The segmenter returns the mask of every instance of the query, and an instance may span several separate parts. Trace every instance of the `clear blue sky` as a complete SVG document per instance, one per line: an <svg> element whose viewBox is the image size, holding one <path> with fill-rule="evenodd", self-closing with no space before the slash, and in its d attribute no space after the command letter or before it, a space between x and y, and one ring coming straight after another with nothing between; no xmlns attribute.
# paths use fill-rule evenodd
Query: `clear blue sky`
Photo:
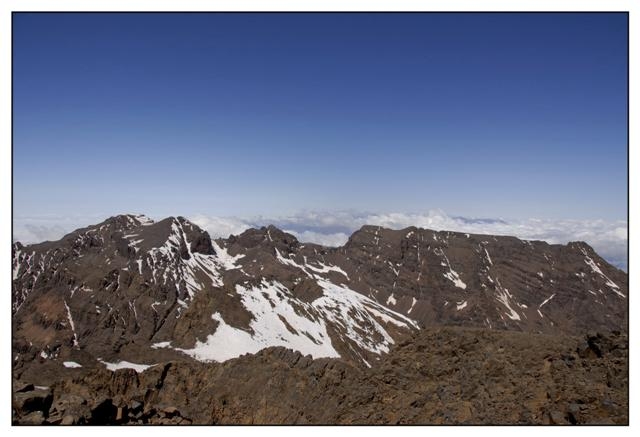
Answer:
<svg viewBox="0 0 640 437"><path fill-rule="evenodd" d="M13 17L14 214L19 215L143 212L152 215L279 215L306 209L345 209L406 212L440 208L450 213L476 217L626 219L627 206L627 16L623 14L181 14L18 14Z"/></svg>

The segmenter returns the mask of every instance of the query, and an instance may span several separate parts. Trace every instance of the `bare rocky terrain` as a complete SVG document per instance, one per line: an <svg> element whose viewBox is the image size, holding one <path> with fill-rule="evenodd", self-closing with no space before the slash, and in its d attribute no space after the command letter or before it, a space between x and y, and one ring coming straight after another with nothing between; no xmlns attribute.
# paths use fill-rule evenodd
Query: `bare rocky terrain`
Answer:
<svg viewBox="0 0 640 437"><path fill-rule="evenodd" d="M15 424L170 424L297 423L546 424L628 423L627 275L606 262L584 242L555 245L510 237L441 232L415 228L392 230L364 225L343 247L331 248L298 242L293 236L271 226L216 240L181 216L155 222L143 216L122 215L73 232L58 241L25 246L14 243L12 296L13 414Z"/></svg>
<svg viewBox="0 0 640 437"><path fill-rule="evenodd" d="M451 424L628 424L628 356L626 336L616 333L606 336L594 334L581 338L563 337L472 328L428 328L400 343L373 368L359 367L340 359L316 359L282 347L270 348L221 363L171 362L159 364L139 374L133 369L122 369L112 372L103 368L77 369L45 389L35 389L15 383L14 405L17 423L86 424ZM35 371L29 379L41 384L50 384L47 373Z"/></svg>

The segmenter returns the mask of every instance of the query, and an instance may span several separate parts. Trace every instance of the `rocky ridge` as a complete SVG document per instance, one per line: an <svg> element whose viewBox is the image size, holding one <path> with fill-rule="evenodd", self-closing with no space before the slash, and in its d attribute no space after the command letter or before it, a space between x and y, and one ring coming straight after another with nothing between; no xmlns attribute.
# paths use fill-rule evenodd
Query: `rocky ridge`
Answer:
<svg viewBox="0 0 640 437"><path fill-rule="evenodd" d="M160 364L139 373L131 369L121 369L111 372L103 368L74 370L75 376L58 380L49 387L34 388L14 385L14 423L23 424L388 424L628 424L628 396L627 337L622 333L596 334L575 338L472 328L426 328L398 344L372 368L357 366L340 359L316 359L282 347L270 348L221 363L171 362Z"/></svg>

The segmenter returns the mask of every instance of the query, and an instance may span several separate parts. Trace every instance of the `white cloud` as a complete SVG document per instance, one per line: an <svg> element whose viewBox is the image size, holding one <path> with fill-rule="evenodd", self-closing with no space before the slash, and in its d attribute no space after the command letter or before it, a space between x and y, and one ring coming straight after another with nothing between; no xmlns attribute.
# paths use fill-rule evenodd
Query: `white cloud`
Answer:
<svg viewBox="0 0 640 437"><path fill-rule="evenodd" d="M324 234L319 232L309 231L300 232L284 229L284 231L294 235L299 241L303 242L321 244L319 245L334 247L342 246L348 239L350 235L343 233Z"/></svg>
<svg viewBox="0 0 640 437"><path fill-rule="evenodd" d="M54 241L59 239L76 229L103 221L107 217L97 216L77 216L44 215L40 216L21 216L13 217L13 229L12 242L18 241L24 244L40 243L46 241Z"/></svg>
<svg viewBox="0 0 640 437"><path fill-rule="evenodd" d="M48 226L44 225L36 225L28 223L14 227L14 241L27 242L40 242L50 240L50 241L59 239L67 233L63 227L59 225Z"/></svg>
<svg viewBox="0 0 640 437"><path fill-rule="evenodd" d="M226 238L230 235L237 235L254 226L247 221L233 217L220 217L200 215L189 217L190 221L207 231L212 238Z"/></svg>
<svg viewBox="0 0 640 437"><path fill-rule="evenodd" d="M353 232L366 224L377 225L393 229L400 229L412 226L436 230L446 230L471 233L515 236L522 239L541 240L554 244L572 241L584 241L591 245L600 255L623 270L627 270L627 221L526 219L518 220L492 219L477 219L451 216L440 210L433 210L425 213L390 213L380 214L345 211L330 212L304 211L298 214L274 218L260 217L247 218L207 216L202 214L188 218L196 224L209 232L213 238L226 237L239 234L247 229L272 224L292 234L302 242L309 242L335 247L344 244ZM100 222L105 218L89 217L78 217L66 218L50 216L46 217L14 217L14 241L20 241L26 244L57 239L77 228Z"/></svg>

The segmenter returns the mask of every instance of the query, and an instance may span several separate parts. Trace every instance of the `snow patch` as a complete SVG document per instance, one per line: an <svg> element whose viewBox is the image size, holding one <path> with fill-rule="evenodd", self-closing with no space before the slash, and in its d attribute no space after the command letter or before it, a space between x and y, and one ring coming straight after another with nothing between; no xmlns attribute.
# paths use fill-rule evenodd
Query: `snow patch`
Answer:
<svg viewBox="0 0 640 437"><path fill-rule="evenodd" d="M512 320L521 320L519 315L511 306L511 300L512 295L509 293L508 289L501 286L500 281L496 279L497 282L496 291L497 292L496 299L506 307L509 312L505 315Z"/></svg>
<svg viewBox="0 0 640 437"><path fill-rule="evenodd" d="M66 309L67 315L73 334L74 337L73 342L73 346L77 348L79 347L77 338L77 334L76 334L74 322L71 315L70 309L66 302L67 301L64 301L64 305Z"/></svg>
<svg viewBox="0 0 640 437"><path fill-rule="evenodd" d="M306 256L304 264L299 264L291 258L287 258L282 255L276 247L275 249L276 255L276 259L282 264L297 268L304 272L308 276L313 279L316 279L316 277L312 272L324 274L334 271L343 275L348 281L349 279L348 274L344 270L339 267L318 262L319 267L316 267L310 264L306 263Z"/></svg>
<svg viewBox="0 0 640 437"><path fill-rule="evenodd" d="M386 302L386 305L391 305L389 304L396 305L397 302L394 296L394 294L391 294L388 298Z"/></svg>
<svg viewBox="0 0 640 437"><path fill-rule="evenodd" d="M410 314L412 311L414 307L417 302L417 301L414 296L412 299L412 303L410 308L407 312L407 314Z"/></svg>
<svg viewBox="0 0 640 437"><path fill-rule="evenodd" d="M379 354L388 351L393 339L380 324L378 320L406 328L417 327L415 322L344 286L339 286L320 278L316 278L319 286L323 289L323 295L310 303L297 300L284 285L276 281L270 282L263 279L259 286L252 288L236 285L236 292L240 297L244 306L253 316L248 328L241 329L228 324L218 311L211 316L219 323L215 332L207 337L205 342L198 341L193 349L176 349L201 361L216 361L221 362L248 353L255 353L269 346L283 346L311 355L315 358L340 356L333 346L332 341L327 331L326 323L331 321L338 330L338 335L355 343L362 349ZM376 335L383 338L375 341Z"/></svg>
<svg viewBox="0 0 640 437"><path fill-rule="evenodd" d="M334 271L341 274L346 277L347 281L349 278L347 274L344 270L339 267L335 266L332 265L328 266L322 263L318 262L321 268L317 268L312 265L306 263L306 267L318 273L327 273L331 271Z"/></svg>
<svg viewBox="0 0 640 437"><path fill-rule="evenodd" d="M556 293L554 293L546 299L540 304L538 308L542 308L542 306L543 306L549 302L549 301L555 297Z"/></svg>
<svg viewBox="0 0 640 437"><path fill-rule="evenodd" d="M160 342L152 344L151 347L153 349L165 348L169 348L171 343L170 341L163 341L165 342Z"/></svg>
<svg viewBox="0 0 640 437"><path fill-rule="evenodd" d="M444 267L448 267L449 271L444 273L443 276L447 279L451 281L457 287L462 289L466 289L466 285L461 279L458 273L452 268L447 256L442 249L436 248L434 251L435 254L440 256L445 259L440 263Z"/></svg>
<svg viewBox="0 0 640 437"><path fill-rule="evenodd" d="M606 285L619 296L623 298L627 297L620 291L620 287L604 274L597 264L594 262L592 258L588 256L584 248L580 248L585 257L585 263L591 268L593 272L598 274L606 280L605 286Z"/></svg>
<svg viewBox="0 0 640 437"><path fill-rule="evenodd" d="M414 321L403 315L393 311L373 300L345 286L339 286L324 280L319 280L318 284L324 289L324 296L315 300L312 304L323 312L324 316L339 326L346 328L346 337L358 344L361 348L377 354L389 352L389 345L394 343L393 339L371 315L381 313L396 320L407 328L419 328ZM380 343L373 340L371 335L363 335L356 330L371 330L385 339Z"/></svg>
<svg viewBox="0 0 640 437"><path fill-rule="evenodd" d="M466 285L460 278L457 272L452 269L449 269L451 270L443 275L443 276L453 282L453 284L457 287L462 289L466 289Z"/></svg>
<svg viewBox="0 0 640 437"><path fill-rule="evenodd" d="M491 258L486 248L484 248L485 253L488 261L490 265L493 265L493 263Z"/></svg>
<svg viewBox="0 0 640 437"><path fill-rule="evenodd" d="M236 293L241 296L243 305L253 315L249 330L237 329L226 322L218 311L211 316L219 323L215 332L207 337L205 342L198 341L193 349L176 349L201 361L213 361L222 362L246 353L255 353L269 346L282 346L296 350L304 354L310 354L315 358L340 356L332 345L323 320L313 320L299 315L292 305L297 303L288 289L278 282L269 283L264 279L259 287L248 289L240 285L236 285Z"/></svg>
<svg viewBox="0 0 640 437"><path fill-rule="evenodd" d="M143 364L139 364L126 361L121 361L114 363L107 362L102 360L99 357L97 360L106 366L107 369L111 371L115 371L119 369L134 369L138 373L140 373L151 367L155 366L157 364L149 364L151 365Z"/></svg>
<svg viewBox="0 0 640 437"><path fill-rule="evenodd" d="M19 250L15 253L13 263L14 263L13 268L13 274L12 279L15 280L18 278L21 265L20 258L21 251Z"/></svg>
<svg viewBox="0 0 640 437"><path fill-rule="evenodd" d="M242 267L236 263L246 255L242 254L239 254L235 256L231 256L226 249L222 247L212 240L212 245L216 253L216 257L218 262L224 269L229 270L233 270Z"/></svg>

